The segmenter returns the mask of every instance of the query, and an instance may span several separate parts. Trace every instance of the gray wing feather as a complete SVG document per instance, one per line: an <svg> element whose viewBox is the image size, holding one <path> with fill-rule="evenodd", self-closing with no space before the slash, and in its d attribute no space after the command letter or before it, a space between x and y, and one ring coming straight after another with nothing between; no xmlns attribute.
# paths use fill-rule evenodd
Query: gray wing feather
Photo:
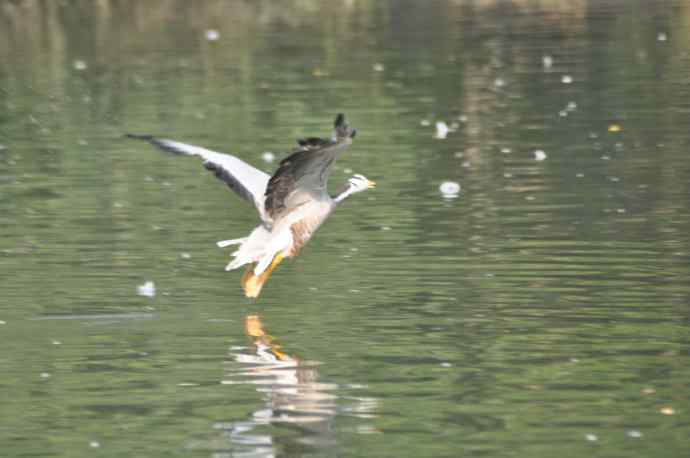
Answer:
<svg viewBox="0 0 690 458"><path fill-rule="evenodd" d="M348 125L343 114L338 114L335 119L333 136L329 139L314 137L298 140L299 147L294 150L291 155L281 161L279 167L269 181L266 190L265 212L274 218L289 209L288 199L291 194L299 189L317 198L324 196L328 197L326 190L328 177L335 161L342 151L351 143L357 131Z"/></svg>
<svg viewBox="0 0 690 458"><path fill-rule="evenodd" d="M203 159L205 168L214 172L215 176L224 182L241 197L253 204L259 212L262 221L270 221L265 210L265 195L270 176L262 171L233 156L213 151L200 147L170 140L157 138L147 135L139 135L127 134L127 137L146 141L157 147L172 153L199 157Z"/></svg>
<svg viewBox="0 0 690 458"><path fill-rule="evenodd" d="M335 144L330 146L313 150L298 150L280 162L279 168L269 180L266 190L265 210L274 219L288 208L287 198L295 191L299 189L314 196L327 195L326 191L327 181L331 169L338 155L346 145Z"/></svg>

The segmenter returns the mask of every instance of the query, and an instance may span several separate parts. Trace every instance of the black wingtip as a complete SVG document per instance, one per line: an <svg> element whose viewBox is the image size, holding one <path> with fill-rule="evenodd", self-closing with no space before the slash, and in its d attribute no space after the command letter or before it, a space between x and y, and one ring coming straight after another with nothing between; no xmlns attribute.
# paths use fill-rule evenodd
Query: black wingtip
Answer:
<svg viewBox="0 0 690 458"><path fill-rule="evenodd" d="M127 133L123 135L126 138L136 139L138 140L151 141L154 137L150 135L146 135L134 134Z"/></svg>
<svg viewBox="0 0 690 458"><path fill-rule="evenodd" d="M345 114L339 113L336 117L334 125L335 125L335 134L337 138L354 138L356 134L356 130L349 125L345 120Z"/></svg>
<svg viewBox="0 0 690 458"><path fill-rule="evenodd" d="M336 129L345 125L345 115L342 113L338 113L335 119L334 126Z"/></svg>

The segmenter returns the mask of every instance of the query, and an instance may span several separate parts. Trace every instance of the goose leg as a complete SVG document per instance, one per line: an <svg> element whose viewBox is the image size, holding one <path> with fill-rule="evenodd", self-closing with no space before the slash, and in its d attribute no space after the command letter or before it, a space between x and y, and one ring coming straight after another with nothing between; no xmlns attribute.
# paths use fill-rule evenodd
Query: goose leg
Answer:
<svg viewBox="0 0 690 458"><path fill-rule="evenodd" d="M254 274L254 266L250 265L243 276L241 283L246 296L249 298L257 298L263 286L273 271L285 257L282 253L278 253L273 259L270 265L258 276Z"/></svg>

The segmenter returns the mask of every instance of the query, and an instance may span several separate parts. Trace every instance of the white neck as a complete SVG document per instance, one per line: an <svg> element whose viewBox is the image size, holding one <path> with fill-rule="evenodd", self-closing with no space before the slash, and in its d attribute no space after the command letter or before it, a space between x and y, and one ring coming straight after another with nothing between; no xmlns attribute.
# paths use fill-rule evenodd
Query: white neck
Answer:
<svg viewBox="0 0 690 458"><path fill-rule="evenodd" d="M351 185L347 185L349 186L343 191L337 195L336 195L334 199L333 199L336 204L338 204L351 195L358 191L358 189L357 189Z"/></svg>

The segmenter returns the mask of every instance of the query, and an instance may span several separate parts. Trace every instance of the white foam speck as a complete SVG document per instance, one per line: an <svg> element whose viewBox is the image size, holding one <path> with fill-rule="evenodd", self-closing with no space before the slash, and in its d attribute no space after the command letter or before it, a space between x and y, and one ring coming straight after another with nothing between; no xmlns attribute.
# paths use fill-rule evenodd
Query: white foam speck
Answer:
<svg viewBox="0 0 690 458"><path fill-rule="evenodd" d="M504 82L506 81L501 78L496 78L494 81L494 85L496 88L500 88L504 86L505 86L506 83Z"/></svg>
<svg viewBox="0 0 690 458"><path fill-rule="evenodd" d="M534 159L538 161L543 161L547 158L547 154L542 150L535 150L534 153Z"/></svg>
<svg viewBox="0 0 690 458"><path fill-rule="evenodd" d="M434 137L440 139L445 139L447 136L449 131L449 127L448 126L445 122L441 121L437 121L435 125L436 127L436 131Z"/></svg>
<svg viewBox="0 0 690 458"><path fill-rule="evenodd" d="M87 63L83 60L78 59L73 62L73 66L75 70L82 71L88 68L88 67Z"/></svg>
<svg viewBox="0 0 690 458"><path fill-rule="evenodd" d="M385 68L383 63L375 63L373 66L373 70L377 72L382 72L386 69Z"/></svg>
<svg viewBox="0 0 690 458"><path fill-rule="evenodd" d="M658 32L657 39L658 41L663 42L667 41L668 38L666 33L662 32L660 32L659 34Z"/></svg>
<svg viewBox="0 0 690 458"><path fill-rule="evenodd" d="M641 431L637 430L628 430L626 433L628 437L635 438L640 438L644 435L643 434Z"/></svg>
<svg viewBox="0 0 690 458"><path fill-rule="evenodd" d="M459 183L451 181L445 181L439 186L439 190L444 198L448 198L452 199L457 197L461 189L461 187Z"/></svg>
<svg viewBox="0 0 690 458"><path fill-rule="evenodd" d="M452 367L452 364L447 362L443 362L439 364L441 365L440 366L445 368Z"/></svg>
<svg viewBox="0 0 690 458"><path fill-rule="evenodd" d="M598 436L595 434L589 433L585 435L585 439L590 442L593 442L598 441Z"/></svg>
<svg viewBox="0 0 690 458"><path fill-rule="evenodd" d="M571 84L573 81L573 77L569 75L563 75L561 78L561 82L564 84Z"/></svg>
<svg viewBox="0 0 690 458"><path fill-rule="evenodd" d="M40 377L44 379L50 378L51 376L51 374L47 372L42 372L41 374L40 372Z"/></svg>
<svg viewBox="0 0 690 458"><path fill-rule="evenodd" d="M90 441L89 444L90 447L93 448L99 448L101 446L100 442L96 441Z"/></svg>
<svg viewBox="0 0 690 458"><path fill-rule="evenodd" d="M155 297L156 293L156 290L155 285L153 281L147 281L143 284L138 286L137 289L137 294L143 296L151 298Z"/></svg>
<svg viewBox="0 0 690 458"><path fill-rule="evenodd" d="M180 255L182 259L189 259L191 258L191 254L186 252L182 252L184 253L180 253L182 254Z"/></svg>
<svg viewBox="0 0 690 458"><path fill-rule="evenodd" d="M551 68L553 64L553 60L552 56L548 55L544 55L543 57L542 55L542 64L544 69L549 69Z"/></svg>
<svg viewBox="0 0 690 458"><path fill-rule="evenodd" d="M358 425L354 430L356 434L377 434L381 433L381 430L371 425ZM366 417L359 417L362 418L368 418Z"/></svg>
<svg viewBox="0 0 690 458"><path fill-rule="evenodd" d="M431 125L431 123L430 121L426 119L422 119L420 122L420 125L426 127Z"/></svg>
<svg viewBox="0 0 690 458"><path fill-rule="evenodd" d="M261 155L263 161L269 163L273 162L275 159L275 154L271 152L267 151Z"/></svg>
<svg viewBox="0 0 690 458"><path fill-rule="evenodd" d="M571 101L567 103L566 109L569 111L573 111L577 108L577 104L575 102Z"/></svg>
<svg viewBox="0 0 690 458"><path fill-rule="evenodd" d="M208 41L216 41L220 38L220 34L218 30L213 29L209 29L205 31L205 36Z"/></svg>
<svg viewBox="0 0 690 458"><path fill-rule="evenodd" d="M510 154L512 152L511 148L504 147L499 151L504 154Z"/></svg>

